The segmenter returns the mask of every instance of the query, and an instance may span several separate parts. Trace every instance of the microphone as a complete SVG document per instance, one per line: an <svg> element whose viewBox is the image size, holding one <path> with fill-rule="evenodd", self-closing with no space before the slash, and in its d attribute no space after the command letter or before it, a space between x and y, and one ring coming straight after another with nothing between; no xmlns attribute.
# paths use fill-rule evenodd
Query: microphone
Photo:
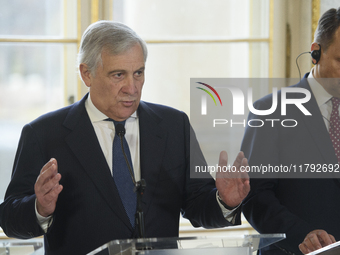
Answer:
<svg viewBox="0 0 340 255"><path fill-rule="evenodd" d="M136 192L137 196L137 208L135 216L135 220L137 227L138 225L139 237L141 238L145 238L145 229L144 216L142 208L142 196L144 193L146 187L146 183L144 179L139 180L141 181L136 182L132 169L126 155L123 144L123 138L126 132L125 127L121 124L117 124L115 127L116 133L120 138L121 146L124 157L130 173L133 182L135 187L134 188L134 192Z"/></svg>
<svg viewBox="0 0 340 255"><path fill-rule="evenodd" d="M131 167L126 155L123 144L123 138L126 132L125 128L122 124L118 124L115 126L116 134L120 137L121 147L123 152L124 158L129 170L130 175L132 179L133 184L136 185L136 183L134 175Z"/></svg>
<svg viewBox="0 0 340 255"><path fill-rule="evenodd" d="M116 133L119 137L123 137L124 136L126 132L125 127L121 124L120 123L115 126L116 132Z"/></svg>

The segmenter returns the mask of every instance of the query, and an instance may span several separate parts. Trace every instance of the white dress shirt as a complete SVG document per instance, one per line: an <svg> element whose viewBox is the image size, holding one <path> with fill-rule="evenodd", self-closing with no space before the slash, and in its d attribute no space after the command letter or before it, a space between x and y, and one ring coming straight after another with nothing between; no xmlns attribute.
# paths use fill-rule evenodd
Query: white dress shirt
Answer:
<svg viewBox="0 0 340 255"><path fill-rule="evenodd" d="M316 101L323 117L324 122L326 126L327 130L329 130L330 116L331 116L332 108L332 103L331 101L332 95L329 94L318 81L314 78L313 73L314 69L313 68L309 74L309 75L307 80L316 99Z"/></svg>
<svg viewBox="0 0 340 255"><path fill-rule="evenodd" d="M85 103L85 107L89 116L91 122L93 126L98 140L112 174L112 148L113 140L115 136L115 127L112 121L107 121L108 117L97 109L93 104L89 93L88 98ZM139 136L139 123L136 111L126 120L125 126L126 132L125 137L127 141L129 148L134 172L136 181L139 181L141 177L140 167Z"/></svg>

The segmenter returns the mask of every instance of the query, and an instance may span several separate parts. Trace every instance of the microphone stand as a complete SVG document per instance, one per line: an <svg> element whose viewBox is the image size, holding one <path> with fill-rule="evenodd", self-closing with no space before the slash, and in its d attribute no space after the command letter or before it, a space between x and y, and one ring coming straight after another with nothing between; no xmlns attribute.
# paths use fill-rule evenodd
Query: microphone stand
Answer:
<svg viewBox="0 0 340 255"><path fill-rule="evenodd" d="M120 138L121 146L125 160L127 165L133 182L135 186L134 189L135 194L136 192L137 198L137 208L135 216L135 221L136 225L138 228L139 237L141 238L145 238L145 227L144 216L142 206L142 197L144 193L146 187L146 183L144 179L142 179L136 183L134 175L124 150L123 142L123 138L125 134L125 127L121 124L117 124L116 128L116 132L117 134Z"/></svg>
<svg viewBox="0 0 340 255"><path fill-rule="evenodd" d="M144 179L141 179L141 180L135 183L134 192L136 192L137 196L137 210L135 216L135 221L138 228L139 237L141 238L145 238L145 230L144 215L142 207L142 197L144 193L146 187L146 183Z"/></svg>
<svg viewBox="0 0 340 255"><path fill-rule="evenodd" d="M136 192L137 196L137 210L135 216L135 223L138 228L139 237L143 239L145 239L145 228L144 215L142 207L142 197L144 193L144 191L146 187L146 183L144 179L141 179L141 180L135 183L134 192ZM152 250L153 248L149 242L147 241L142 241L142 243L136 245L136 249L142 251L148 250Z"/></svg>

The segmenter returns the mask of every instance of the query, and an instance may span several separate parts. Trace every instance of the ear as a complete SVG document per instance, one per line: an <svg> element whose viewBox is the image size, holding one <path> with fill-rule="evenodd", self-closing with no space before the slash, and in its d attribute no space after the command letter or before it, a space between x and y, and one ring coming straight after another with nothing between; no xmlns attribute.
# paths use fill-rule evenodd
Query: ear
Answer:
<svg viewBox="0 0 340 255"><path fill-rule="evenodd" d="M312 42L311 48L311 52L313 52L315 50L320 50L320 45L318 43L314 42L313 44ZM315 60L312 56L312 62L315 66L317 64L317 60Z"/></svg>
<svg viewBox="0 0 340 255"><path fill-rule="evenodd" d="M89 70L87 65L83 63L81 65L80 63L79 69L81 77L87 87L91 87L91 83L92 77L90 70Z"/></svg>
<svg viewBox="0 0 340 255"><path fill-rule="evenodd" d="M320 48L319 44L317 42L313 42L311 45L311 51L315 50L319 50Z"/></svg>

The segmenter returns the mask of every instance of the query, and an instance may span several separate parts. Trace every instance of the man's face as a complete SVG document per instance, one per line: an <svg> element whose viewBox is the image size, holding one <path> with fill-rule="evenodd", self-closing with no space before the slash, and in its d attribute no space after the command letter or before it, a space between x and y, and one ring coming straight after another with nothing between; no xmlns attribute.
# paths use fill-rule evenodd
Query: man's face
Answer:
<svg viewBox="0 0 340 255"><path fill-rule="evenodd" d="M335 32L333 41L326 51L322 50L321 57L319 63L315 66L314 73L315 78L317 78L326 91L333 96L340 98L340 26Z"/></svg>
<svg viewBox="0 0 340 255"><path fill-rule="evenodd" d="M125 120L133 113L137 110L140 101L142 88L144 83L144 72L145 66L143 52L139 43L137 43L131 48L122 54L116 55L111 55L103 49L102 56L102 65L99 64L94 77L83 63L80 67L83 79L86 85L90 90L91 99L96 108L109 117L117 121L121 121Z"/></svg>

